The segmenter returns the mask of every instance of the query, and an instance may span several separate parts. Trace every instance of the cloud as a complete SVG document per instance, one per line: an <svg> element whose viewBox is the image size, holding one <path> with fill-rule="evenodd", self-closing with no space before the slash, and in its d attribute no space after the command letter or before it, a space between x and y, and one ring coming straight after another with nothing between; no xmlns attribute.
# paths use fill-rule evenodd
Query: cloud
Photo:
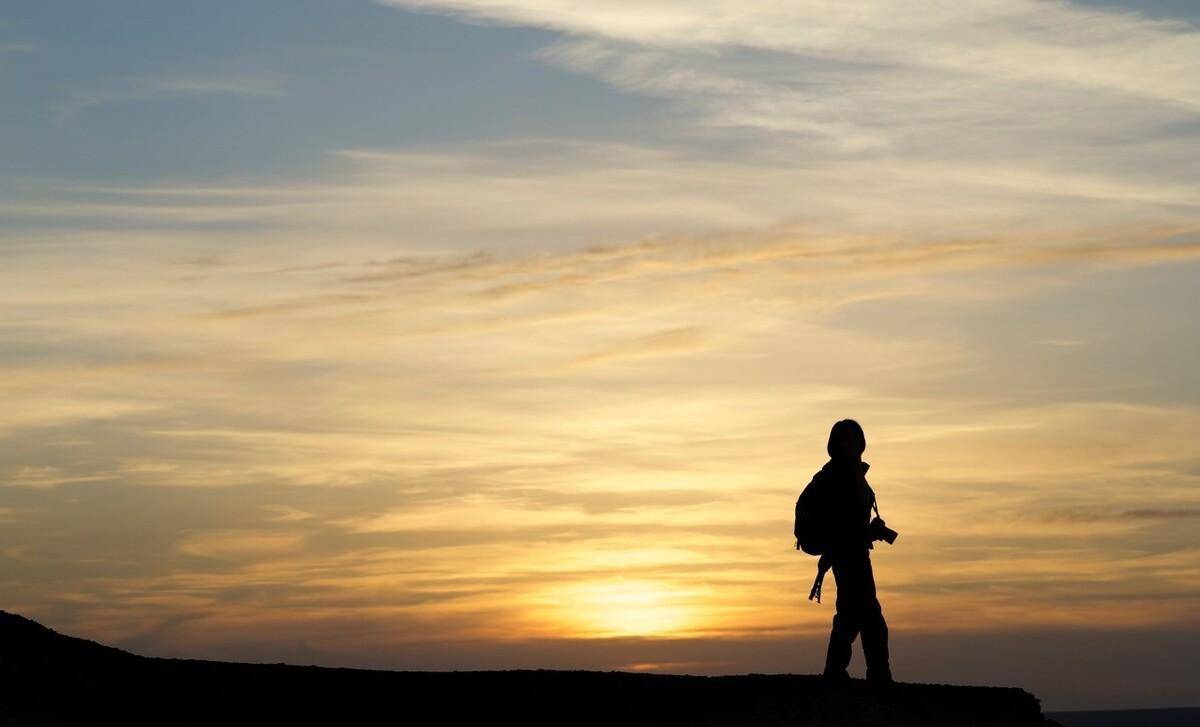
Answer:
<svg viewBox="0 0 1200 727"><path fill-rule="evenodd" d="M0 509L0 522L11 522L19 518L24 512L23 510L18 508L5 507Z"/></svg>
<svg viewBox="0 0 1200 727"><path fill-rule="evenodd" d="M1200 508L1194 508L1190 509L1149 509L1129 510L1122 513L1122 516L1142 519L1160 519L1193 518L1200 517Z"/></svg>
<svg viewBox="0 0 1200 727"><path fill-rule="evenodd" d="M701 327L681 327L651 333L618 343L601 350L574 358L565 364L568 367L584 366L602 362L698 352L708 348L710 335Z"/></svg>
<svg viewBox="0 0 1200 727"><path fill-rule="evenodd" d="M1140 299L1166 304L1199 258L1194 172L1179 151L1197 107L1191 29L1107 11L1003 2L934 14L893 6L650 5L637 11L569 0L553 3L422 3L421 8L563 31L537 58L671 105L671 141L627 143L556 138L335 151L305 179L134 186L78 185L18 189L3 208L21 226L5 235L6 389L0 476L6 520L0 551L19 574L10 597L156 650L188 652L242 636L255 654L304 638L360 664L370 644L413 647L437 633L440 643L652 632L725 641L824 631L826 615L796 611L787 525L793 495L819 463L828 422L850 413L868 423L876 486L905 547L878 553L880 585L899 633L1188 624L1194 610L1197 556L1185 537L1196 473L1164 463L1194 440L1197 401L1185 385L1156 400L1157 361L1188 360L1165 338L1137 344L1151 364L1125 365ZM282 77L185 73L132 78L96 99L241 96L270 99L288 91ZM693 654L658 660L623 653L615 664L704 663ZM1103 526L1072 526L1055 513L1100 513ZM129 526L115 533L79 513L105 511ZM86 549L90 561L37 570Z"/></svg>
<svg viewBox="0 0 1200 727"><path fill-rule="evenodd" d="M226 530L224 531L207 531L188 535L177 545L180 551L189 555L209 558L226 559L238 559L268 557L276 557L299 550L304 538L299 534L268 531L238 530Z"/></svg>
<svg viewBox="0 0 1200 727"><path fill-rule="evenodd" d="M287 95L286 80L280 74L252 72L189 73L178 72L127 78L100 88L74 93L57 107L54 114L55 122L61 124L72 122L88 110L110 104L172 98L222 96L276 98Z"/></svg>
<svg viewBox="0 0 1200 727"><path fill-rule="evenodd" d="M633 141L549 137L331 150L301 177L132 184L21 183L0 207L11 225L0 233L4 409L0 414L0 549L8 607L53 617L51 624L170 655L294 655L302 637L329 661L428 667L521 661L513 641L568 663L714 668L763 664L762 637L803 639L828 630L828 610L796 608L810 565L790 550L790 503L821 461L829 421L853 415L868 425L873 483L901 544L875 553L884 601L898 639L1092 628L1175 629L1194 626L1200 561L1191 530L1198 473L1191 459L1200 408L1186 319L1200 257L1195 170L1188 155L1197 107L1195 31L1183 25L1061 3L993 2L931 11L908 4L647 3L635 9L585 0L398 3L471 20L545 27L562 33L535 58L658 101ZM290 76L181 70L136 75L78 99L83 105L144 99L275 99L291 90Z"/></svg>
<svg viewBox="0 0 1200 727"><path fill-rule="evenodd" d="M134 81L134 85L166 95L223 95L276 97L286 95L286 85L284 77L274 74L260 73L254 74L241 73L237 74L175 74L143 77Z"/></svg>
<svg viewBox="0 0 1200 727"><path fill-rule="evenodd" d="M1143 18L1128 12L1083 7L1063 2L1043 3L1020 0L1001 0L950 8L941 3L873 2L833 6L820 2L734 2L719 0L682 4L665 0L618 8L599 0L387 0L386 4L516 25L533 25L578 35L625 41L671 50L710 47L743 47L857 64L891 65L1005 80L1012 79L1109 90L1200 108L1200 86L1195 83L1200 37L1187 23Z"/></svg>
<svg viewBox="0 0 1200 727"><path fill-rule="evenodd" d="M101 561L50 584L31 578L13 598L99 619L94 603L128 604L94 628L109 634L145 634L164 613L204 613L203 633L256 622L289 643L310 622L265 619L289 605L325 625L388 618L397 644L437 631L448 639L612 633L595 608L619 579L663 584L664 594L615 591L644 606L640 623L737 640L762 631L797 633L826 628L816 613L799 616L779 584L795 580L794 561L785 561L788 503L819 462L828 421L850 412L867 422L884 509L911 545L882 554L881 583L897 621L916 631L953 627L953 612L979 616L958 628L999 629L1052 624L1128 624L1131 601L1143 623L1177 624L1194 585L1194 556L1169 532L1139 527L1068 528L1032 515L1057 508L1169 509L1195 487L1191 464L1163 465L1193 440L1197 414L1190 403L1112 402L1113 388L1135 374L1117 367L1083 400L1050 399L1034 385L1052 366L1023 367L1020 387L1009 390L998 355L966 346L957 330L1025 301L1044 308L1111 273L1195 264L1195 239L1172 228L917 241L850 235L826 237L786 225L721 234L656 237L560 250L366 254L316 249L294 258L228 248L219 265L180 272L181 249L162 252L158 236L123 237L129 257L117 267L24 254L21 277L9 272L26 359L8 362L11 412L39 412L42 400L122 402L93 417L86 406L56 410L77 415L12 421L0 459L4 473L54 465L56 478L106 476L105 480L3 490L2 507L41 509L0 542L28 570L81 546ZM862 318L852 326L838 312L874 303L890 309L933 310L932 329ZM113 507L140 537L122 538L92 522L57 518ZM1117 586L1103 579L1136 552L1166 552L1172 556L1139 564L1136 580ZM1024 324L1010 349L1023 357L1048 337ZM1054 347L1055 355L1096 357L1103 340L1086 347ZM685 594L698 606L674 612L672 594ZM1030 600L1030 578L1056 586ZM1150 504L1138 495L1151 478L1159 501ZM1067 358L1060 365L1077 377L1080 362ZM1141 287L1112 301L1123 306ZM961 374L966 395L950 386Z"/></svg>
<svg viewBox="0 0 1200 727"><path fill-rule="evenodd" d="M620 8L595 0L398 0L386 4L487 22L542 27L561 32L562 39L538 51L538 58L571 71L597 77L619 90L666 100L672 112L659 120L679 148L700 156L776 162L791 169L793 180L773 179L767 188L795 190L789 214L810 217L818 210L832 212L844 226L851 220L909 217L920 209L926 231L983 217L996 224L1066 216L1084 200L1121 202L1120 217L1171 216L1197 206L1195 171L1176 152L1180 143L1194 144L1196 111L1200 108L1200 32L1186 22L1148 19L1126 11L1022 0L1001 0L950 9L939 3L918 11L909 3L735 3L722 0L686 4L664 1ZM931 208L943 206L956 213L934 222Z"/></svg>
<svg viewBox="0 0 1200 727"><path fill-rule="evenodd" d="M380 290L392 286L461 283L473 287L484 300L551 293L557 288L576 289L588 286L615 286L630 281L658 280L666 284L692 274L718 280L724 272L729 278L718 285L741 286L741 273L787 266L788 277L843 275L852 278L960 270L1059 266L1139 266L1200 259L1200 242L1173 229L1071 232L1055 240L1049 237L937 240L913 243L875 238L823 238L807 232L803 227L782 226L702 237L668 237L619 246L599 246L553 254L495 256L474 252L456 256L401 258L373 264L371 273L349 277L348 281Z"/></svg>
<svg viewBox="0 0 1200 727"><path fill-rule="evenodd" d="M1200 508L1146 508L1122 510L1116 510L1109 508L1071 508L1054 510L1045 513L1045 518L1052 522L1074 522L1085 524L1103 521L1119 521L1123 520L1140 521L1161 521L1182 520L1200 517Z"/></svg>
<svg viewBox="0 0 1200 727"><path fill-rule="evenodd" d="M406 259L411 271L392 264L389 276L423 275L427 265L474 265L499 252L558 252L585 247L599 250L644 238L703 237L769 228L802 228L814 236L853 236L926 242L995 236L997 228L1049 244L1065 231L1077 232L1076 219L1088 219L1091 229L1143 227L1182 230L1194 225L1197 186L1166 147L1146 156L1083 147L1068 155L1087 154L1096 164L1069 166L1061 148L1028 160L953 152L954 159L916 152L872 158L820 159L801 165L790 162L792 152L770 144L779 154L701 155L643 145L546 139L480 144L451 149L351 151L333 155L323 170L309 179L285 183L131 187L79 186L15 190L0 208L18 226L0 241L5 246L86 238L92 247L130 246L139 238L170 232L175 259L212 255L211 244L254 232L257 249L286 249L290 268L314 273L313 265L341 264L322 252L322 241L338 236L349 258ZM516 279L490 292L498 298L529 287ZM127 234L124 238L97 232L110 227ZM953 136L944 135L938 149L951 149ZM464 262L457 253L468 251L479 259ZM1165 163L1151 162L1161 150Z"/></svg>
<svg viewBox="0 0 1200 727"><path fill-rule="evenodd" d="M4 478L0 486L43 488L67 484L102 481L112 479L109 474L70 475L53 466L25 466Z"/></svg>
<svg viewBox="0 0 1200 727"><path fill-rule="evenodd" d="M273 522L296 522L306 520L315 517L313 513L307 512L287 505L277 504L262 505L260 509L274 514L268 519Z"/></svg>

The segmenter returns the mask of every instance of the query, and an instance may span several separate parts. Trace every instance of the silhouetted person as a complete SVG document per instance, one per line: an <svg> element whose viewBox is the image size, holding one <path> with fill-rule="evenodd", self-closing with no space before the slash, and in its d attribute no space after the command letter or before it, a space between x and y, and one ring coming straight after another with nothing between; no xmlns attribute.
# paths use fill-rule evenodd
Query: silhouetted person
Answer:
<svg viewBox="0 0 1200 727"><path fill-rule="evenodd" d="M868 681L882 684L891 683L888 643L888 630L877 595L869 553L873 540L883 539L882 524L872 527L871 512L875 504L875 494L864 477L869 465L861 459L866 446L864 431L855 420L845 419L835 423L830 433L827 449L830 459L816 475L827 497L828 539L819 565L820 569L832 567L837 589L836 606L823 675L834 680L847 680L853 640L861 634ZM813 590L819 596L819 579Z"/></svg>

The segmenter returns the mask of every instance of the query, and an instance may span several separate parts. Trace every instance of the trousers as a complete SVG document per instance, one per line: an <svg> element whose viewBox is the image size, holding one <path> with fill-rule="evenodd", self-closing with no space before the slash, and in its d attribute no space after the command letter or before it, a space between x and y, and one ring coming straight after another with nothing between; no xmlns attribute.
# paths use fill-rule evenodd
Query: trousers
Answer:
<svg viewBox="0 0 1200 727"><path fill-rule="evenodd" d="M825 674L844 676L851 659L853 641L861 634L868 680L891 680L888 644L888 629L878 600L868 549L854 549L832 556L832 567L837 589L836 605L826 659Z"/></svg>

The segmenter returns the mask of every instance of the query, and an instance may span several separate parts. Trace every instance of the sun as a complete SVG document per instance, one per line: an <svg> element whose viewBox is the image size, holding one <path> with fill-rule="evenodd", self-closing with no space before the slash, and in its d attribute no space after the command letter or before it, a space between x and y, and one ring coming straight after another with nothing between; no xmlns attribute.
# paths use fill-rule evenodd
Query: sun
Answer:
<svg viewBox="0 0 1200 727"><path fill-rule="evenodd" d="M595 637L674 635L685 631L695 624L697 608L696 595L676 587L652 581L636 580L607 580L588 582L572 585L560 591L554 599L560 610L559 616L564 624L580 635Z"/></svg>

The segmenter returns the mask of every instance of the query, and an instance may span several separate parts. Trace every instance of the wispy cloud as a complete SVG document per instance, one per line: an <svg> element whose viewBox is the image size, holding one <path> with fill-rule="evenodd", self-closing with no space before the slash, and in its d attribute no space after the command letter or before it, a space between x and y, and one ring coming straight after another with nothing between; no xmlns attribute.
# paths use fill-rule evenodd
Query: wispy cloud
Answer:
<svg viewBox="0 0 1200 727"><path fill-rule="evenodd" d="M936 198L960 213L955 224L978 214L994 221L1063 215L1079 198L1155 205L1163 215L1171 205L1195 209L1196 171L1174 152L1183 138L1196 142L1193 122L1200 107L1200 33L1189 23L1143 18L1133 13L1071 4L999 0L952 9L908 3L778 3L762 2L644 3L623 8L592 0L396 0L387 4L497 23L543 27L562 32L564 38L538 52L541 60L599 78L622 91L666 99L684 113L670 116L671 135L718 148L729 144L746 158L786 159L796 172L794 182L773 181L805 192L793 199L793 211L829 208L828 190L852 178L845 195L871 208L890 201L886 214L902 216ZM863 215L850 203L834 202L842 220ZM1005 197L1023 195L1020 210ZM1124 206L1125 219L1138 212Z"/></svg>
<svg viewBox="0 0 1200 727"><path fill-rule="evenodd" d="M58 105L54 118L57 123L69 123L91 108L117 103L186 97L233 96L275 98L287 95L286 78L280 74L235 72L231 73L168 73L128 78L90 91L76 93Z"/></svg>
<svg viewBox="0 0 1200 727"><path fill-rule="evenodd" d="M585 366L590 364L625 359L632 359L701 352L710 345L710 334L701 327L681 327L650 333L619 342L594 352L585 354L570 360L566 365L570 367Z"/></svg>
<svg viewBox="0 0 1200 727"><path fill-rule="evenodd" d="M178 74L144 77L131 82L136 86L168 95L231 95L254 96L281 96L286 94L286 78L277 74L243 74Z"/></svg>
<svg viewBox="0 0 1200 727"><path fill-rule="evenodd" d="M1194 224L1197 186L1172 177L1169 164L1158 176L1140 176L1122 168L1092 172L969 158L943 162L902 157L796 166L785 158L709 158L643 145L557 140L530 140L441 149L339 152L315 180L285 184L54 188L14 192L2 207L10 219L28 226L88 229L96 225L175 230L217 228L217 233L252 229L263 246L287 236L291 247L317 248L317 241L336 234L361 251L370 250L385 258L398 250L434 251L557 250L625 243L640 237L698 236L778 225L826 235L866 235L927 240L991 236L997 228L1050 239L1087 218L1091 227L1140 225L1183 230ZM468 199L473 215L460 214Z"/></svg>
<svg viewBox="0 0 1200 727"><path fill-rule="evenodd" d="M306 174L108 184L47 181L9 185L0 237L3 337L0 353L0 553L7 604L89 635L177 655L294 653L298 632L326 657L363 665L382 652L428 667L454 643L466 651L584 637L619 666L758 664L737 645L826 632L828 610L797 610L797 562L788 535L791 502L821 461L829 422L854 415L867 425L873 482L904 546L878 550L880 586L898 635L1088 628L1184 628L1195 623L1200 559L1193 540L1200 403L1188 320L1200 250L1192 144L1200 95L1196 30L1186 25L1075 5L1004 0L969 4L652 2L629 8L593 0L415 0L390 4L490 23L537 26L560 33L536 58L658 102L634 142L554 136L308 150ZM291 76L193 67L145 70L76 97L67 118L97 104L172 98L273 101L291 92ZM716 649L652 660L613 645L656 635Z"/></svg>
<svg viewBox="0 0 1200 727"><path fill-rule="evenodd" d="M242 559L247 557L260 558L266 556L276 556L296 551L302 543L302 537L296 534L264 531L207 531L186 536L178 546L181 551L189 555L222 559Z"/></svg>
<svg viewBox="0 0 1200 727"><path fill-rule="evenodd" d="M1118 510L1098 508L1086 509L1081 508L1053 510L1046 513L1044 517L1054 522L1077 522L1085 525L1101 521L1118 521L1122 520L1149 521L1200 518L1200 508L1184 507L1168 508Z"/></svg>
<svg viewBox="0 0 1200 727"><path fill-rule="evenodd" d="M857 64L891 65L1005 80L1043 81L1062 85L1104 89L1200 108L1200 89L1195 80L1200 47L1200 35L1187 23L1147 19L1127 12L1082 7L1071 4L997 0L951 8L939 3L877 2L833 6L820 2L736 2L717 0L683 5L665 0L618 9L600 0L386 0L388 5L455 14L502 23L543 26L573 34L632 42L667 49L739 46Z"/></svg>
<svg viewBox="0 0 1200 727"><path fill-rule="evenodd" d="M1200 256L1194 237L1174 227L926 240L817 235L787 224L704 235L672 235L547 250L405 252L295 245L287 257L229 246L216 265L179 265L194 232L119 233L127 255L122 266L103 265L110 238L82 234L67 267L56 249L25 249L5 280L24 358L7 361L0 480L4 507L30 513L7 524L14 562L35 570L75 531L99 563L51 586L30 581L12 598L85 619L98 634L155 634L155 649L183 648L198 634L251 622L284 635L287 624L264 617L293 605L331 630L343 619L387 625L389 643L413 643L434 629L450 639L622 634L604 614L620 601L641 614L629 629L730 639L824 630L823 614L800 614L778 584L796 576L785 559L788 503L819 459L828 421L856 413L868 423L883 507L909 541L880 572L891 613L912 632L946 628L957 611L978 615L971 628L998 629L1079 623L1126 625L1131 598L1143 622L1178 623L1192 592L1194 555L1175 545L1173 558L1138 563L1138 579L1118 588L1102 578L1137 553L1159 552L1191 518L1148 516L1151 511L1181 511L1196 477L1185 465L1162 465L1190 445L1199 415L1188 402L1131 404L1112 400L1137 371L1108 370L1091 393L1047 398L1038 380L1108 350L1103 336L1084 348L1038 343L1068 337L1022 327L995 343L1001 353L974 349L955 331L1009 304L1086 288L1104 274L1189 264ZM99 532L76 514L128 498L151 504L125 515L156 539L156 561L131 567L147 544ZM931 311L933 328L913 328L846 312L872 306ZM1040 515L1048 511L1097 509L1130 515L1088 529ZM1003 356L1043 356L1048 347L1061 357L1006 381ZM187 191L200 199L253 196L237 188ZM1025 588L1031 576L1058 586L1031 601ZM264 199L319 194L297 187L263 192ZM1157 484L1154 504L1134 496L1147 477ZM164 615L204 615L155 632ZM920 588L931 578L942 584L936 598Z"/></svg>

